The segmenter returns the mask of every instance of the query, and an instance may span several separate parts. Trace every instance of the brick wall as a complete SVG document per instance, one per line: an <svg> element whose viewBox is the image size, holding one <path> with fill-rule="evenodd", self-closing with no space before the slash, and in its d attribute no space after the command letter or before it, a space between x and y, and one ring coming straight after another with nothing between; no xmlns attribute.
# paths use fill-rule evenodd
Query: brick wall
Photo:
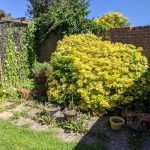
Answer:
<svg viewBox="0 0 150 150"><path fill-rule="evenodd" d="M144 50L143 53L148 59L150 63L150 26L140 26L138 27L130 27L120 28L116 28L110 29L110 34L112 43L113 42L120 42L130 44L132 44L138 47L143 47Z"/></svg>

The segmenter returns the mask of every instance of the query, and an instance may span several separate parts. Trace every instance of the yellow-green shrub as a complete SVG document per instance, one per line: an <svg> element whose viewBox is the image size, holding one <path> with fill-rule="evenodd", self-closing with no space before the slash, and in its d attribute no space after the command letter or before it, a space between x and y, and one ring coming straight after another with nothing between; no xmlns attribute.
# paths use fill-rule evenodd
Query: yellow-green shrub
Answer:
<svg viewBox="0 0 150 150"><path fill-rule="evenodd" d="M128 18L124 16L123 15L122 13L118 12L110 12L100 17L96 18L93 19L94 22L98 24L104 25L109 28L120 27L128 26L129 25L128 20Z"/></svg>
<svg viewBox="0 0 150 150"><path fill-rule="evenodd" d="M99 38L94 35L84 35L74 35L67 37L66 35L63 40L58 42L58 46L56 51L53 54L51 58L51 64L53 71L48 73L49 84L48 94L49 100L59 103L64 105L72 103L79 106L80 110L91 111L94 113L105 113L109 110L123 105L131 102L138 99L143 93L140 89L147 90L147 78L143 75L147 73L148 65L147 60L141 53L141 48L137 48L132 45L124 45L120 43L112 43L108 41L103 41Z"/></svg>

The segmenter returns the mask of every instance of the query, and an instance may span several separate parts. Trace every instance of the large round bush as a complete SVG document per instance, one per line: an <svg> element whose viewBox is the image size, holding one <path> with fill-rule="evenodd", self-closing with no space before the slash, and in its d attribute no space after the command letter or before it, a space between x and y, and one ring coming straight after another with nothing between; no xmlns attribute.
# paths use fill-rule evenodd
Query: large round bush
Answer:
<svg viewBox="0 0 150 150"><path fill-rule="evenodd" d="M107 111L139 99L143 94L143 90L148 90L146 80L145 74L147 73L148 65L147 60L141 53L141 49L137 48L132 45L124 45L120 43L112 43L108 41L103 41L99 38L93 35L86 35L73 35L68 37L66 36L63 40L58 42L57 50L52 54L51 60L52 72L48 72L49 85L48 94L49 100L59 103L64 105L73 104L77 105L81 110L90 111L94 113L106 113Z"/></svg>

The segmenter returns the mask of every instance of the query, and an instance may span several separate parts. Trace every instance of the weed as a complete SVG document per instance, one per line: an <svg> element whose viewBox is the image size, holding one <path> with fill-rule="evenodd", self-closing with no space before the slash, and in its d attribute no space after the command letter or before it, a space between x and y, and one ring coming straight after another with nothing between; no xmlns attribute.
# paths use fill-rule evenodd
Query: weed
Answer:
<svg viewBox="0 0 150 150"><path fill-rule="evenodd" d="M35 118L34 119L38 121L42 124L45 124L53 126L57 124L56 123L55 118L51 115L53 114L51 114L46 110L47 109L43 107L43 108L42 112L38 113L37 114Z"/></svg>
<svg viewBox="0 0 150 150"><path fill-rule="evenodd" d="M20 118L21 117L28 117L28 114L26 110L25 110L21 112L18 112L20 111L15 112L11 118L9 119L13 120L16 120Z"/></svg>
<svg viewBox="0 0 150 150"><path fill-rule="evenodd" d="M79 116L76 118L77 117L67 118L66 119L61 121L59 124L62 128L64 128L67 132L80 133L86 133L88 129L86 126L85 121L86 117L85 119L86 116L85 115L81 115Z"/></svg>

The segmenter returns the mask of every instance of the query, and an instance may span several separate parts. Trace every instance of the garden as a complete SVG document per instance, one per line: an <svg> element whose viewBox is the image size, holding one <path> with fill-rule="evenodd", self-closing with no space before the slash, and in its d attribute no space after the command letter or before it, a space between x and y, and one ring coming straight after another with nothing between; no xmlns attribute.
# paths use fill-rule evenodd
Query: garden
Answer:
<svg viewBox="0 0 150 150"><path fill-rule="evenodd" d="M80 150L84 149L101 150L129 150L148 150L150 145L150 74L148 60L142 53L143 49L130 44L115 43L111 42L109 32L110 28L119 28L129 26L128 18L119 12L111 12L97 18L87 19L89 3L85 0L57 1L55 0L43 2L40 0L28 0L30 3L27 12L31 19L28 22L28 26L12 23L8 25L7 23L0 24L0 32L2 36L0 43L1 54L0 55L0 78L1 80L0 87L0 150L12 149L17 150L21 149L68 150ZM57 41L57 46L48 61L41 62L40 57L41 52L40 48L50 33L54 35L60 35L61 40ZM6 12L0 10L0 17L4 17ZM11 15L6 15L7 18Z"/></svg>

